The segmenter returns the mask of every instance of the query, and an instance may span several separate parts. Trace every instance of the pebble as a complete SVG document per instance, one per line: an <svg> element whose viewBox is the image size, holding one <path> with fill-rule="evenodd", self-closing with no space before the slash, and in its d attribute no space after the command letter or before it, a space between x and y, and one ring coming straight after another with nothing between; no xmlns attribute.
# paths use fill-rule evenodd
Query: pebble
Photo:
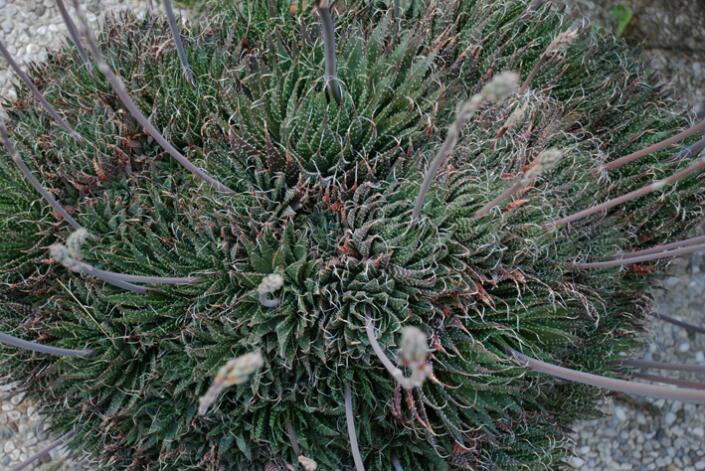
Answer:
<svg viewBox="0 0 705 471"><path fill-rule="evenodd" d="M9 453L13 451L15 449L15 445L13 441L6 441L4 445L3 449L5 453Z"/></svg>
<svg viewBox="0 0 705 471"><path fill-rule="evenodd" d="M621 422L621 421L625 421L627 418L626 412L624 408L620 407L616 407L614 413L616 418Z"/></svg>
<svg viewBox="0 0 705 471"><path fill-rule="evenodd" d="M11 399L10 400L11 405L16 406L20 404L24 398L25 395L23 393L20 393L13 395Z"/></svg>
<svg viewBox="0 0 705 471"><path fill-rule="evenodd" d="M665 415L664 420L664 422L669 426L674 424L676 422L677 418L675 414L671 412L669 412Z"/></svg>

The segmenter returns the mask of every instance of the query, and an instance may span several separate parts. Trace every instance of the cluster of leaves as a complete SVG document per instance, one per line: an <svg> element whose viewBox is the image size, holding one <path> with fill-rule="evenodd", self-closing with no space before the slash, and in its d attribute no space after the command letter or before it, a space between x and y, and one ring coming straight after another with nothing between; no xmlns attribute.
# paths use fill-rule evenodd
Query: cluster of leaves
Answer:
<svg viewBox="0 0 705 471"><path fill-rule="evenodd" d="M592 413L597 391L528 373L507 354L508 347L584 370L609 374L618 355L633 346L654 269L576 272L570 264L672 240L700 218L702 205L696 177L565 228L546 229L556 219L668 175L688 164L660 152L604 175L604 162L662 139L684 124L620 46L585 32L559 60L545 62L525 93L499 106L485 107L465 129L453 156L429 194L418 224L409 218L427 161L436 153L457 104L474 94L497 72L513 68L526 78L552 40L565 26L550 8L519 0L456 0L437 8L420 0L401 1L401 18L393 18L386 2L355 0L335 4L341 104L328 97L322 75L324 58L315 7L283 0L214 3L206 19L183 30L185 49L197 83L193 88L184 76L165 20L124 15L107 22L98 42L109 63L124 79L138 106L183 154L235 191L222 195L174 164L123 109L106 80L84 67L72 47L62 49L30 73L48 98L84 138L77 141L56 128L23 91L8 108L13 135L24 161L98 239L87 244L82 257L91 264L120 272L164 276L202 276L196 285L153 288L146 294L129 293L48 262L46 247L68 235L4 155L0 161L0 223L9 235L0 240L1 331L67 348L92 348L92 358L57 358L17 351L2 357L0 368L41 401L56 431L77 430L73 445L94 452L109 469L254 469L296 462L298 450L327 470L352 468L343 402L344 385L351 384L361 450L369 470L392 469L394 458L406 470L554 468L564 454L565 429L573 419ZM434 375L421 389L401 390L372 353L364 325L373 318L380 343L393 352L402 326L417 325L429 334ZM249 383L228 390L205 417L197 417L198 402L220 364L255 348L262 352L266 365ZM477 220L475 213L504 190L541 152L553 146L562 150L563 159L522 194ZM285 278L277 308L263 307L256 286L272 272Z"/></svg>

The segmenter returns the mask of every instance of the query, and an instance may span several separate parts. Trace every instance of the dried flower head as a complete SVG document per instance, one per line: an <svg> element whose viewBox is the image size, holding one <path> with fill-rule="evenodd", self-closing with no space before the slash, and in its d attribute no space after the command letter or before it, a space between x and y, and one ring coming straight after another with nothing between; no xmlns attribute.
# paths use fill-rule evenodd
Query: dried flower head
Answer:
<svg viewBox="0 0 705 471"><path fill-rule="evenodd" d="M281 301L277 298L269 298L269 295L281 289L284 283L283 277L277 273L273 273L264 277L257 288L260 303L264 306L272 308L278 306Z"/></svg>
<svg viewBox="0 0 705 471"><path fill-rule="evenodd" d="M498 103L506 99L515 93L518 89L520 85L520 78L518 73L511 71L506 71L497 75L481 89L480 95L483 99L485 101L491 104L494 103Z"/></svg>
<svg viewBox="0 0 705 471"><path fill-rule="evenodd" d="M529 113L529 103L525 101L520 105L522 106L517 107L507 119L505 126L509 128L515 127L523 123Z"/></svg>
<svg viewBox="0 0 705 471"><path fill-rule="evenodd" d="M81 248L85 242L89 238L89 234L87 230L83 228L74 231L70 234L66 241L66 245L69 255L73 258L77 260L81 260Z"/></svg>
<svg viewBox="0 0 705 471"><path fill-rule="evenodd" d="M264 277L257 288L258 294L262 295L266 294L270 294L280 290L284 283L283 277L277 273L272 273Z"/></svg>
<svg viewBox="0 0 705 471"><path fill-rule="evenodd" d="M69 270L74 271L78 271L80 266L77 260L72 256L70 251L66 245L59 243L55 243L50 246L49 250L51 258L58 263L62 265Z"/></svg>
<svg viewBox="0 0 705 471"><path fill-rule="evenodd" d="M303 455L299 455L301 456L298 456L298 460L299 464L303 467L305 471L316 471L318 468L318 464L313 460Z"/></svg>
<svg viewBox="0 0 705 471"><path fill-rule="evenodd" d="M405 365L420 364L426 361L428 352L427 337L420 329L414 326L408 326L403 328L401 336L400 351L400 355Z"/></svg>
<svg viewBox="0 0 705 471"><path fill-rule="evenodd" d="M568 49L574 42L578 36L578 31L576 28L571 30L565 31L558 34L549 45L544 53L547 58L554 58L562 55L566 53Z"/></svg>
<svg viewBox="0 0 705 471"><path fill-rule="evenodd" d="M531 168L526 171L523 178L525 184L526 184L532 181L544 172L548 171L557 165L563 156L563 152L555 148L551 148L542 152L537 156L536 161Z"/></svg>
<svg viewBox="0 0 705 471"><path fill-rule="evenodd" d="M219 369L213 382L209 389L199 400L199 415L204 415L224 389L231 386L242 384L247 381L253 373L263 366L264 362L263 358L260 352L252 352L232 359Z"/></svg>

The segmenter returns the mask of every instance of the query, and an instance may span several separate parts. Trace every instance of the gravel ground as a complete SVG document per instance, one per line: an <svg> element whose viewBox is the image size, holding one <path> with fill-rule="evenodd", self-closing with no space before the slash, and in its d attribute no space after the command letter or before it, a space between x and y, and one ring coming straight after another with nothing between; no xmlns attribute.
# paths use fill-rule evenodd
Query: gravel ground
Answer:
<svg viewBox="0 0 705 471"><path fill-rule="evenodd" d="M639 400L614 395L602 404L604 417L576 424L575 442L576 456L571 462L572 468L590 470L655 470L676 471L705 470L705 408L679 403L651 400ZM693 113L703 113L705 100L705 27L705 0L626 0L620 3L631 6L635 17L625 31L625 39L643 52L649 63L671 82L685 109ZM45 59L48 51L64 40L64 27L53 0L0 0L0 38L20 63ZM0 469L8 469L45 446L54 437L48 437L38 407L14 393L12 385L0 386ZM673 263L671 274L656 293L657 311L697 324L702 324L705 287L705 255L697 255ZM690 336L680 328L655 320L648 334L648 348L633 357L661 361L678 361L705 365L705 336ZM609 12L616 0L559 0L570 14L577 17L585 16L609 30L614 27L614 18ZM145 11L149 0L84 0L90 21L96 23L103 12L123 8ZM91 468L67 459L63 450L58 449L32 469L64 471ZM13 98L12 75L0 58L0 94ZM683 379L696 379L683 375L669 375Z"/></svg>
<svg viewBox="0 0 705 471"><path fill-rule="evenodd" d="M576 424L576 456L571 462L574 468L592 470L640 470L690 471L705 469L705 452L702 447L705 442L705 407L673 401L631 398L623 396L614 396L604 401L601 408L606 415L602 418ZM663 288L656 292L656 311L698 325L702 325L705 287L705 256L701 254L674 262L671 268L672 275L663 281ZM635 352L632 357L656 361L685 363L705 365L705 335L691 336L683 329L655 319L647 336L648 346L641 352ZM698 381L697 375L671 372L656 372L656 374L679 379Z"/></svg>

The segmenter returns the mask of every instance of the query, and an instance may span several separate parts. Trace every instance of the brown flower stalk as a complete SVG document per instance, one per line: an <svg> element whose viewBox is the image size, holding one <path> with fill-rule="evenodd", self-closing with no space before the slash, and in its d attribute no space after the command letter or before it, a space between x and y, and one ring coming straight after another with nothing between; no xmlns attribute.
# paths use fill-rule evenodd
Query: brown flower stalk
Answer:
<svg viewBox="0 0 705 471"><path fill-rule="evenodd" d="M80 229L73 232L69 237L66 245L56 243L50 246L50 252L52 259L59 263L69 270L83 275L97 278L105 282L127 290L139 293L147 293L147 288L134 284L181 285L197 284L201 279L200 277L166 277L124 274L98 269L88 263L81 261L80 248L88 237L87 231Z"/></svg>
<svg viewBox="0 0 705 471"><path fill-rule="evenodd" d="M705 236L699 236L691 238L666 244L658 245L651 248L647 249L624 253L620 255L623 258L632 258L638 256L665 251L665 250L691 246L705 243Z"/></svg>
<svg viewBox="0 0 705 471"><path fill-rule="evenodd" d="M655 313L654 311L651 315L670 324L678 326L688 331L698 334L705 334L705 328L688 323L662 313Z"/></svg>
<svg viewBox="0 0 705 471"><path fill-rule="evenodd" d="M656 369L672 371L679 371L701 373L705 373L705 366L701 365L670 363L651 361L639 359L624 359L616 362L619 365L645 369Z"/></svg>
<svg viewBox="0 0 705 471"><path fill-rule="evenodd" d="M81 42L81 39L75 24L73 21L63 0L56 0L57 6L71 38L76 48L81 60L91 74L93 74L93 65L88 56Z"/></svg>
<svg viewBox="0 0 705 471"><path fill-rule="evenodd" d="M76 435L77 431L74 429L48 445L21 463L18 464L9 469L9 471L21 471L30 467L34 463L49 454L53 450L63 445Z"/></svg>
<svg viewBox="0 0 705 471"><path fill-rule="evenodd" d="M638 373L633 373L632 376L636 378L643 379L648 381L659 382L673 385L684 388L688 388L696 390L705 390L705 383L696 382L692 381L682 380L660 376L648 374Z"/></svg>
<svg viewBox="0 0 705 471"><path fill-rule="evenodd" d="M696 252L705 250L705 244L697 244L679 248L662 250L654 253L651 249L645 250L646 254L639 254L639 252L634 252L631 257L625 258L621 256L608 260L598 262L582 263L577 263L571 264L571 268L582 269L602 269L634 264L644 262L685 255Z"/></svg>

